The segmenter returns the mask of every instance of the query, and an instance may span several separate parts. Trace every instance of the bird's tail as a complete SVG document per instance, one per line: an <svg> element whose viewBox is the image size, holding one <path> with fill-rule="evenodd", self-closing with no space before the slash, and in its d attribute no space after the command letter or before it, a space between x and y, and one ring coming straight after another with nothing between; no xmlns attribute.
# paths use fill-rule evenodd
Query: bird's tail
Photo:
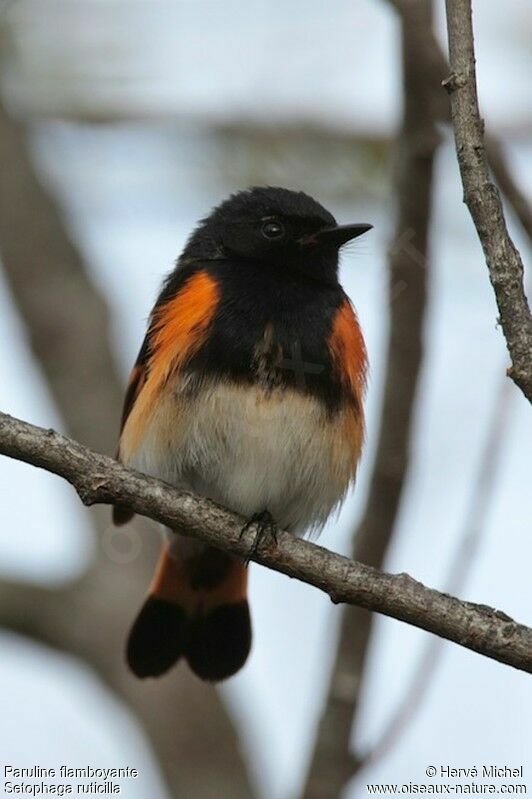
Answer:
<svg viewBox="0 0 532 799"><path fill-rule="evenodd" d="M148 596L133 625L127 643L127 660L132 671L139 677L156 677L166 672L183 656L193 672L202 679L210 681L222 680L236 673L245 664L251 645L251 627L247 596L247 567L237 558L211 547L206 547L191 554L184 548L172 548L165 543Z"/></svg>

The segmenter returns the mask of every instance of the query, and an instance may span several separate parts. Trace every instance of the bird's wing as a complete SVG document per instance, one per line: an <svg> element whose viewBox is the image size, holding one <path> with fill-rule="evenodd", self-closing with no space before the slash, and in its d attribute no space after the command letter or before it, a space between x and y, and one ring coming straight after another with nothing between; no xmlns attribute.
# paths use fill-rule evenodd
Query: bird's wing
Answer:
<svg viewBox="0 0 532 799"><path fill-rule="evenodd" d="M127 385L123 406L120 428L120 434L122 434L125 425L137 398L146 380L149 348L149 332L145 337L134 365L131 371ZM133 518L134 514L128 507L118 505L113 506L113 522L117 525L125 524ZM119 444L116 457L121 462L120 444Z"/></svg>
<svg viewBox="0 0 532 799"><path fill-rule="evenodd" d="M158 300L151 314L149 328L130 376L126 392L122 417L120 441L117 458L127 465L132 461L143 441L144 436L153 413L171 376L179 372L207 339L210 326L218 306L219 296L218 283L204 270L199 270L190 275L177 286L175 292L165 291ZM116 523L123 523L133 516L131 510L115 506L113 517Z"/></svg>
<svg viewBox="0 0 532 799"><path fill-rule="evenodd" d="M128 418L128 417L143 386L147 376L147 371L149 348L149 333L147 333L140 350L129 377L125 394L121 419L120 430L121 434Z"/></svg>

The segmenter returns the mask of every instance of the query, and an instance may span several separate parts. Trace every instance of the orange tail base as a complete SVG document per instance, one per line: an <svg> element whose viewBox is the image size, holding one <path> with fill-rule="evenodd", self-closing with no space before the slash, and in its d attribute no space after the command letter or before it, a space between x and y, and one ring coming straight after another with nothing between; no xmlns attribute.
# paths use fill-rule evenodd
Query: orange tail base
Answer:
<svg viewBox="0 0 532 799"><path fill-rule="evenodd" d="M197 676L206 681L218 681L234 675L244 664L251 648L251 626L247 595L247 567L237 558L210 547L189 557L184 557L165 546L147 599L133 625L128 639L126 653L128 664L135 675L141 678L161 676L183 657Z"/></svg>

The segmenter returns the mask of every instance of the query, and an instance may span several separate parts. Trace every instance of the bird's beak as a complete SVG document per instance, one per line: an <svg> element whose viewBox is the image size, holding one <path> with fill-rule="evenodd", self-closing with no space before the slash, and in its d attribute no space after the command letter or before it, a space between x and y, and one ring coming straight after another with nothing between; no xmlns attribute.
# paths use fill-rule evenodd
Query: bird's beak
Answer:
<svg viewBox="0 0 532 799"><path fill-rule="evenodd" d="M349 241L367 232L374 227L370 224L360 223L359 224L337 225L323 229L314 234L303 237L299 243L303 245L324 245L328 247L334 247L338 248Z"/></svg>

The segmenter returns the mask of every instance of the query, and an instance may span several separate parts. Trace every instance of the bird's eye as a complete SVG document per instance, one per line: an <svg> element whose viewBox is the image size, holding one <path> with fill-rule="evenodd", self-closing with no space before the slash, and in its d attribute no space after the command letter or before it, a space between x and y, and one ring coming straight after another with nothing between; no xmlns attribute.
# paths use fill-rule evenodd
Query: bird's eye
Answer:
<svg viewBox="0 0 532 799"><path fill-rule="evenodd" d="M270 220L263 223L261 229L261 233L263 237L269 240L279 240L284 236L285 232L285 228L279 221L275 220Z"/></svg>

